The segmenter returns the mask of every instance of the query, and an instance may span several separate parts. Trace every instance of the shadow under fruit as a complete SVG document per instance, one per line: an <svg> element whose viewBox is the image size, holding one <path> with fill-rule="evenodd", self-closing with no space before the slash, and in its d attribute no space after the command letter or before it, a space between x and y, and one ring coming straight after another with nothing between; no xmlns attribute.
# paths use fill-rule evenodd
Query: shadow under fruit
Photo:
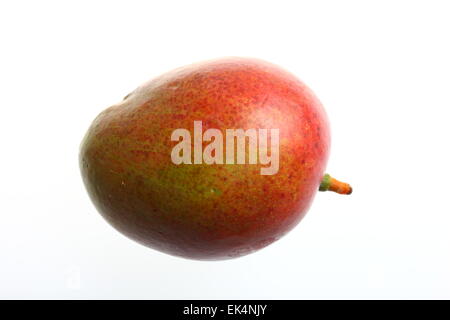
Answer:
<svg viewBox="0 0 450 320"><path fill-rule="evenodd" d="M329 124L322 105L309 88L291 74L272 64L260 60L245 58L225 58L189 65L164 74L140 86L123 100L100 113L91 125L82 142L79 159L83 180L91 199L102 216L120 232L142 244L165 253L192 259L213 260L232 258L248 254L264 247L277 240L297 225L309 208L317 190L330 190L343 194L351 194L350 186L324 174L330 146ZM194 121L202 121L202 132L212 128L224 132L228 129L279 129L279 169L274 175L261 175L262 164L205 164L174 164L171 158L172 151L177 142L170 139L173 131L182 127L193 132ZM203 149L210 143L203 141Z"/></svg>

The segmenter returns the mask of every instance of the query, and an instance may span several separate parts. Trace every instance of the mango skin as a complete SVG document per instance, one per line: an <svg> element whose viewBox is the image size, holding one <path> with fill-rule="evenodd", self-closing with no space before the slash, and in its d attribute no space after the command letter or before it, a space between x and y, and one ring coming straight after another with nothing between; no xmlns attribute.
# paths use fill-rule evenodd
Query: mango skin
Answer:
<svg viewBox="0 0 450 320"><path fill-rule="evenodd" d="M308 210L317 191L328 160L330 141L328 121L322 105L310 89L293 75L274 65L260 60L245 58L223 58L199 63L179 68L158 77L139 87L122 101L101 112L93 122L82 141L79 158L82 178L92 201L102 216L116 229L133 240L154 249L180 257L203 260L229 259L249 254L279 239L298 224ZM260 175L261 164L211 164L172 164L171 150L177 143L170 140L173 129L186 128L193 134L194 120L203 120L203 132L209 128L218 128L224 133L226 129L279 128L280 141L279 172L274 175Z"/></svg>

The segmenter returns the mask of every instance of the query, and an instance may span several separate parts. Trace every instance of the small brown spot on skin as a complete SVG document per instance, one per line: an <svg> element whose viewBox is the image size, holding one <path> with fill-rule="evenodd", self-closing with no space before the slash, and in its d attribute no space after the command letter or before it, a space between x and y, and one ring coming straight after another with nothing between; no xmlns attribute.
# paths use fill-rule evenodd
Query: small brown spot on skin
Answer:
<svg viewBox="0 0 450 320"><path fill-rule="evenodd" d="M133 93L135 91L131 92L124 97L123 100L125 100L130 97Z"/></svg>

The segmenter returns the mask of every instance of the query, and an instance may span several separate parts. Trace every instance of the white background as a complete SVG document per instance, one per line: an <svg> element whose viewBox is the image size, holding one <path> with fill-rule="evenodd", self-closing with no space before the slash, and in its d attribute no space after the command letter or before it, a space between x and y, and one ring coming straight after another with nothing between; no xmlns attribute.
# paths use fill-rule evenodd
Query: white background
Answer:
<svg viewBox="0 0 450 320"><path fill-rule="evenodd" d="M449 120L450 94L450 5L445 1L153 1L2 1L0 5L1 171L0 196L0 298L120 298L176 299L256 298L284 299L450 298ZM262 58L290 70L311 87L322 101L331 121L333 143L328 172L353 184L354 193L349 197L320 192L305 219L288 235L276 243L254 254L239 259L219 262L198 262L168 256L139 245L118 233L103 220L92 205L82 184L78 167L78 146L89 124L100 111L117 102L141 83L170 69L197 61L230 55Z"/></svg>

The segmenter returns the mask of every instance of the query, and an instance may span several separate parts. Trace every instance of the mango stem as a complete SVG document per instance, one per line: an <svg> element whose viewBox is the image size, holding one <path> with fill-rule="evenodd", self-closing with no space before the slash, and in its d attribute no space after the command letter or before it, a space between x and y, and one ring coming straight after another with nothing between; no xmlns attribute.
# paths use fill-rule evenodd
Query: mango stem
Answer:
<svg viewBox="0 0 450 320"><path fill-rule="evenodd" d="M340 194L350 195L352 192L352 187L347 183L345 183L335 179L328 174L325 174L322 179L319 189L319 191L332 191L337 193Z"/></svg>

